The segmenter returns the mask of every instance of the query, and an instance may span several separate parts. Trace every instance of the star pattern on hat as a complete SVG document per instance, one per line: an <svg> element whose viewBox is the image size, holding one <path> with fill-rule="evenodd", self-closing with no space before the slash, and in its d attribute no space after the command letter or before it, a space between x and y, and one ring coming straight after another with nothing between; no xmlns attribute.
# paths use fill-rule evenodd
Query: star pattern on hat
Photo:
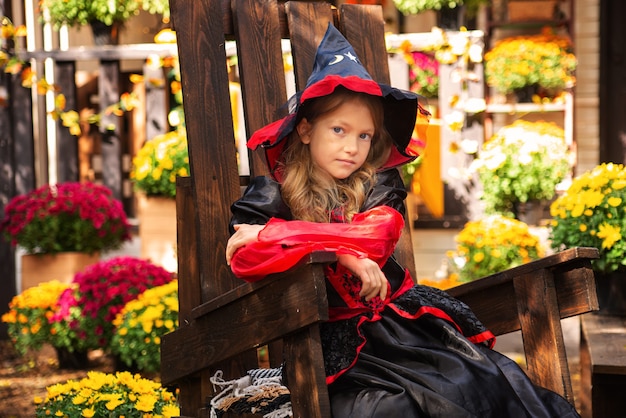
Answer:
<svg viewBox="0 0 626 418"><path fill-rule="evenodd" d="M358 58L350 52L349 52L345 54L349 59L355 62L359 62Z"/></svg>

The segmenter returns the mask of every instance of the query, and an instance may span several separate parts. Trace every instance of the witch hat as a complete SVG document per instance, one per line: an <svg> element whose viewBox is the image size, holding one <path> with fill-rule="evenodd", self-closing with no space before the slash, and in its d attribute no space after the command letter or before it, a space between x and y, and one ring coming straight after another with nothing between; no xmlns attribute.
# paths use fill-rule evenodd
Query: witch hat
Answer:
<svg viewBox="0 0 626 418"><path fill-rule="evenodd" d="M260 146L264 149L269 170L274 175L286 141L283 140L295 129L301 105L307 100L331 94L339 86L358 92L383 97L384 124L395 145L387 161L382 168L392 168L409 162L419 156L419 145L423 146L425 138L412 141L417 116L424 118L430 115L418 103L418 95L412 92L399 89L374 81L358 58L353 48L341 33L329 23L327 30L317 50L313 70L304 89L290 98L288 102L290 111L288 115L256 131L247 142L248 148L255 149Z"/></svg>

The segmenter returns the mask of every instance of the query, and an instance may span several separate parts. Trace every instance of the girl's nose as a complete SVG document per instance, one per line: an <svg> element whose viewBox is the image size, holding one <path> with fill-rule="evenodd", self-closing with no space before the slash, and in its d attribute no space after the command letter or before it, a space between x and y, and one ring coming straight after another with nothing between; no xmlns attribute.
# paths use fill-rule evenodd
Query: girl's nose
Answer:
<svg viewBox="0 0 626 418"><path fill-rule="evenodd" d="M352 154L357 152L358 148L358 143L359 139L351 136L348 138L346 138L346 140L344 144L344 148L345 152Z"/></svg>

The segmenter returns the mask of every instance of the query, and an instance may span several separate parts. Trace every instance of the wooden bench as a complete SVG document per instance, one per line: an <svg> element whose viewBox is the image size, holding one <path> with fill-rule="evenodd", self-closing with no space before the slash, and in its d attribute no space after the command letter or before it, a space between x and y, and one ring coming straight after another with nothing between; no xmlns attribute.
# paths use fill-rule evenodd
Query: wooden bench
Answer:
<svg viewBox="0 0 626 418"><path fill-rule="evenodd" d="M581 395L581 417L586 418L599 418L620 417L626 415L626 397L623 392L626 387L626 317L609 315L589 314L581 316L581 344L580 351L581 385L585 389Z"/></svg>
<svg viewBox="0 0 626 418"><path fill-rule="evenodd" d="M209 417L206 399L213 394L210 379L216 370L223 370L225 379L234 379L259 366L256 348L269 344L270 365L278 365L285 361L284 373L290 390L294 416L306 418L331 417L318 325L329 317L322 264L334 261L334 254L315 253L292 271L249 284L235 278L225 262L230 204L239 197L247 179L239 176L230 101L229 83L224 46L227 40L235 40L247 135L274 120L287 98L281 40L289 38L297 89L304 85L312 68L316 48L330 21L342 31L373 78L381 82L389 82L382 10L379 6L343 5L338 11L324 1L228 0L171 0L172 19L177 35L189 146L191 178L179 179L177 198L180 328L162 339L162 382L179 385L182 416ZM559 319L597 309L594 280L589 262L598 255L596 249L573 249L454 289L449 292L467 302L496 334L522 329L530 378L574 401ZM413 247L408 223L396 250L396 257L414 273ZM250 160L251 176L266 173L263 156L252 153Z"/></svg>

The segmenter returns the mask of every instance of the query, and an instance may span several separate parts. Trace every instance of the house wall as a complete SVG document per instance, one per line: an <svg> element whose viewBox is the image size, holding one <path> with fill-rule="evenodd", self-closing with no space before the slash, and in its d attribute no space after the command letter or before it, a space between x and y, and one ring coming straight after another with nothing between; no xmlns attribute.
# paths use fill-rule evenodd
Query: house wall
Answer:
<svg viewBox="0 0 626 418"><path fill-rule="evenodd" d="M594 167L599 161L600 134L599 129L599 92L600 42L600 0L575 0L574 39L575 53L578 59L577 78L577 84L575 89L574 112L574 132L577 145L577 173L581 173Z"/></svg>

